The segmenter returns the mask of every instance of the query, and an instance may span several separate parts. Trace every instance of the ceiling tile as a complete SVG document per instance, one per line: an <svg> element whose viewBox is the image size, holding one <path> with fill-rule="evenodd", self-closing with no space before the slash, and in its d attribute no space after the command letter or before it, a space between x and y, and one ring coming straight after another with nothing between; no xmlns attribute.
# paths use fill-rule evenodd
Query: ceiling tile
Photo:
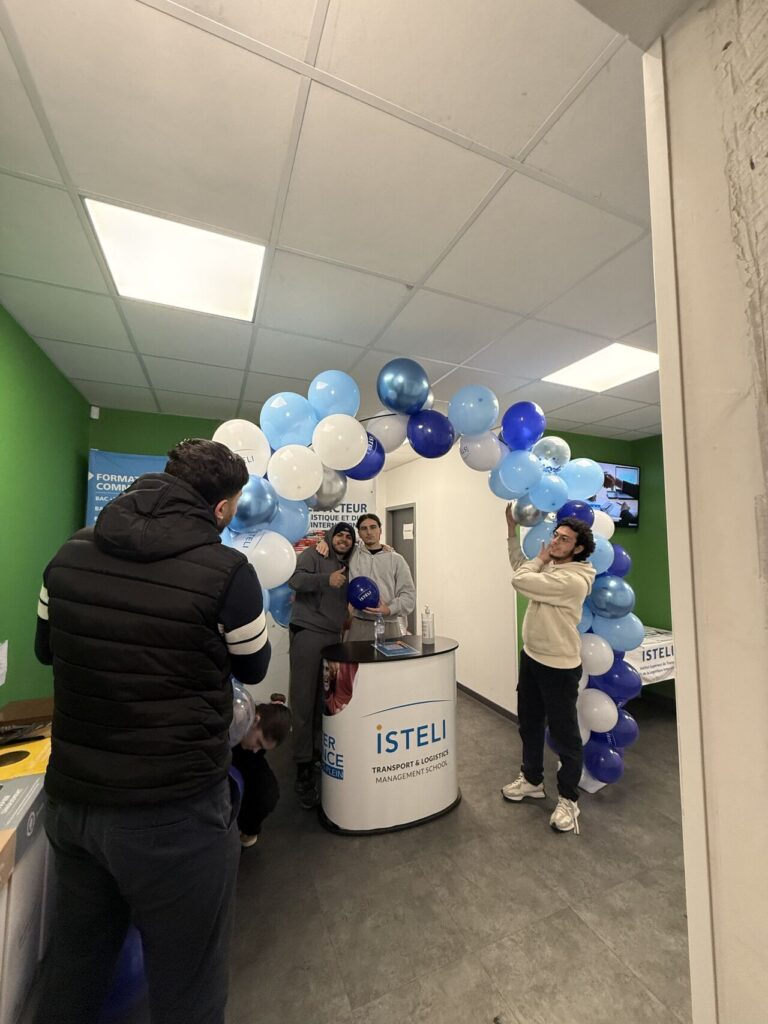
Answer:
<svg viewBox="0 0 768 1024"><path fill-rule="evenodd" d="M418 280L438 257L469 214L501 174L499 166L471 152L330 89L312 84L281 229L280 244L409 281Z"/></svg>
<svg viewBox="0 0 768 1024"><path fill-rule="evenodd" d="M68 195L65 191L9 176L0 174L0 221L3 225L3 242L0 254L0 272L103 293L107 291L102 275Z"/></svg>
<svg viewBox="0 0 768 1024"><path fill-rule="evenodd" d="M385 472L421 458L418 453L414 451L410 444L406 442L394 451L386 455L384 467L383 471Z"/></svg>
<svg viewBox="0 0 768 1024"><path fill-rule="evenodd" d="M328 368L347 371L360 355L361 349L325 340L276 331L265 328L259 328L251 369L259 373L282 375L298 372L310 379Z"/></svg>
<svg viewBox="0 0 768 1024"><path fill-rule="evenodd" d="M601 423L599 424L585 424L580 429L580 433L590 436L613 438L617 439L626 437L627 431L619 427L609 426Z"/></svg>
<svg viewBox="0 0 768 1024"><path fill-rule="evenodd" d="M365 4L331 0L317 62L319 67L474 140L506 153L517 153L613 37L613 31L570 0L550 0L545 6L536 0L486 0L481 5L468 0L419 0L389 0L385 3Z"/></svg>
<svg viewBox="0 0 768 1024"><path fill-rule="evenodd" d="M660 426L656 426L642 430L628 431L624 436L626 439L637 440L649 437L662 436L662 430Z"/></svg>
<svg viewBox="0 0 768 1024"><path fill-rule="evenodd" d="M626 430L642 430L652 428L660 428L661 420L660 405L649 405L644 407L606 418L600 421L600 426L613 427Z"/></svg>
<svg viewBox="0 0 768 1024"><path fill-rule="evenodd" d="M531 401L539 405L545 413L563 406L588 397L591 393L583 390L539 381L528 384L506 395L506 407L520 401ZM562 415L567 419L573 419L582 422L579 417L564 413Z"/></svg>
<svg viewBox="0 0 768 1024"><path fill-rule="evenodd" d="M122 306L139 350L146 354L243 370L246 366L253 326L248 323L146 303L122 299Z"/></svg>
<svg viewBox="0 0 768 1024"><path fill-rule="evenodd" d="M264 325L292 332L365 346L385 324L408 294L406 286L377 276L343 268L318 260L278 251L275 255L259 320Z"/></svg>
<svg viewBox="0 0 768 1024"><path fill-rule="evenodd" d="M0 166L13 170L24 172L59 181L60 177L55 163L4 40L0 36L0 123L4 127L0 136Z"/></svg>
<svg viewBox="0 0 768 1024"><path fill-rule="evenodd" d="M496 374L468 367L458 367L432 386L433 393L436 399L449 402L458 390L469 385L482 385L488 388L496 394L497 398L529 382L521 378L503 374Z"/></svg>
<svg viewBox="0 0 768 1024"><path fill-rule="evenodd" d="M207 395L185 394L173 391L156 391L162 413L173 415L219 419L223 421L234 417L237 409L237 400Z"/></svg>
<svg viewBox="0 0 768 1024"><path fill-rule="evenodd" d="M630 333L620 339L622 343L651 351L657 351L657 336L656 323L652 322L647 324L641 328Z"/></svg>
<svg viewBox="0 0 768 1024"><path fill-rule="evenodd" d="M630 42L626 42L559 119L528 157L527 162L631 215L650 222L643 88L642 52Z"/></svg>
<svg viewBox="0 0 768 1024"><path fill-rule="evenodd" d="M131 346L119 315L110 297L10 277L0 277L0 302L31 336L115 349L129 350Z"/></svg>
<svg viewBox="0 0 768 1024"><path fill-rule="evenodd" d="M242 388L243 376L242 370L231 369L173 359L145 356L144 359L154 387L165 391L182 392L193 395L238 399Z"/></svg>
<svg viewBox="0 0 768 1024"><path fill-rule="evenodd" d="M550 434L555 431L574 432L578 432L582 427L581 422L547 416L547 427L545 433Z"/></svg>
<svg viewBox="0 0 768 1024"><path fill-rule="evenodd" d="M526 319L517 324L511 331L469 361L471 365L502 372L514 373L530 379L540 379L571 363L605 347L608 343L605 339L559 326L543 323L534 319Z"/></svg>
<svg viewBox="0 0 768 1024"><path fill-rule="evenodd" d="M594 423L624 412L628 412L642 407L640 403L601 394L593 394L589 397L569 404L564 403L556 410L568 419L576 419L585 424Z"/></svg>
<svg viewBox="0 0 768 1024"><path fill-rule="evenodd" d="M417 358L421 356L460 362L517 322L516 315L420 289L376 343L376 348Z"/></svg>
<svg viewBox="0 0 768 1024"><path fill-rule="evenodd" d="M75 379L70 381L91 404L104 408L122 409L131 411L157 413L157 406L149 388L125 386L114 384Z"/></svg>
<svg viewBox="0 0 768 1024"><path fill-rule="evenodd" d="M249 420L258 425L260 412L264 403L258 402L242 401L239 411L239 418L243 418Z"/></svg>
<svg viewBox="0 0 768 1024"><path fill-rule="evenodd" d="M529 313L563 293L593 269L624 247L642 232L638 227L520 174L514 174L425 283L430 287L520 313Z"/></svg>
<svg viewBox="0 0 768 1024"><path fill-rule="evenodd" d="M652 258L650 236L647 236L600 268L565 294L539 311L538 316L544 320L562 324L613 339L617 339L653 320L655 313Z"/></svg>
<svg viewBox="0 0 768 1024"><path fill-rule="evenodd" d="M180 5L278 50L298 58L304 58L316 4L314 0L293 0L287 5L284 0L183 0Z"/></svg>
<svg viewBox="0 0 768 1024"><path fill-rule="evenodd" d="M273 395L282 392L291 392L306 396L307 390L311 377L305 379L252 372L248 374L244 398L248 401L255 403L263 403Z"/></svg>
<svg viewBox="0 0 768 1024"><path fill-rule="evenodd" d="M659 373L657 371L607 391L604 394L652 404L660 404Z"/></svg>
<svg viewBox="0 0 768 1024"><path fill-rule="evenodd" d="M46 6L45 18L28 0L9 0L8 6L66 164L78 188L177 216L261 238L268 236L288 144L300 78L296 74L139 3L103 3L99 0L63 0Z"/></svg>
<svg viewBox="0 0 768 1024"><path fill-rule="evenodd" d="M134 353L36 338L37 343L66 377L79 380L101 381L107 383L142 387L147 385L147 381L137 357Z"/></svg>

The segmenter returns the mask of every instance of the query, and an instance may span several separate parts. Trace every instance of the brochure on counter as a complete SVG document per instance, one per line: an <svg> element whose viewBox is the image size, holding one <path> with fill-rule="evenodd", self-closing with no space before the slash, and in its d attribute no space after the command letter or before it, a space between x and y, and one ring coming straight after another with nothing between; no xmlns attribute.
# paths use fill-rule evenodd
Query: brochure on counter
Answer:
<svg viewBox="0 0 768 1024"><path fill-rule="evenodd" d="M388 657L406 657L418 655L419 651L401 640L384 640L373 644L374 648L380 653Z"/></svg>

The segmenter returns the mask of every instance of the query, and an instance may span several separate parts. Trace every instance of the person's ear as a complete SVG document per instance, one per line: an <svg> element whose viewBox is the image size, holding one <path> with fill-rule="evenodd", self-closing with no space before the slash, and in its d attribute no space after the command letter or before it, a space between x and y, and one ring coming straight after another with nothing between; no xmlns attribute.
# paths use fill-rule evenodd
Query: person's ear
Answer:
<svg viewBox="0 0 768 1024"><path fill-rule="evenodd" d="M223 520L226 516L227 507L228 503L228 499L223 499L214 506L214 514L217 521Z"/></svg>
<svg viewBox="0 0 768 1024"><path fill-rule="evenodd" d="M582 545L578 545L574 547L573 554L575 555L580 553L584 550L584 546Z"/></svg>

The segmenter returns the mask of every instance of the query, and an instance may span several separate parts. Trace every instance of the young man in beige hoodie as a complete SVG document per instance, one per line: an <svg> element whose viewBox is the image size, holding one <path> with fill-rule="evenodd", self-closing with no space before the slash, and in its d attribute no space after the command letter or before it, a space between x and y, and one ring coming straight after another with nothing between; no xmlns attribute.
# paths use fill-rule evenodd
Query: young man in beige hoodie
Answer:
<svg viewBox="0 0 768 1024"><path fill-rule="evenodd" d="M591 591L596 571L586 560L594 550L594 538L588 526L579 519L568 517L559 522L548 545L543 544L537 557L527 560L521 549L512 508L509 504L506 509L509 559L513 570L512 586L530 601L523 622L523 639L518 686L518 720L523 749L521 771L518 777L501 790L505 799L518 802L526 797L544 799L543 772L544 736L547 722L562 764L557 776L559 800L550 820L551 827L559 832L578 831L578 784L582 773L583 755L576 706L581 671L581 646L578 628L584 600Z"/></svg>

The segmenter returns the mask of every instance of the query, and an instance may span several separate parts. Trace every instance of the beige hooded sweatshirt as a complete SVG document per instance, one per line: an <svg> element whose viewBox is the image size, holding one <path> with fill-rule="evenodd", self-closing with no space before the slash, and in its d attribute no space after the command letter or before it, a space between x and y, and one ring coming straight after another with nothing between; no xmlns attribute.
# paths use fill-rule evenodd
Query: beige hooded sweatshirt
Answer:
<svg viewBox="0 0 768 1024"><path fill-rule="evenodd" d="M556 668L575 668L581 664L581 642L577 626L581 619L583 602L591 591L596 572L590 562L543 563L538 557L527 561L516 535L508 539L509 560L513 570L512 583L515 590L530 602L524 617L522 634L524 650L531 658L544 665Z"/></svg>

